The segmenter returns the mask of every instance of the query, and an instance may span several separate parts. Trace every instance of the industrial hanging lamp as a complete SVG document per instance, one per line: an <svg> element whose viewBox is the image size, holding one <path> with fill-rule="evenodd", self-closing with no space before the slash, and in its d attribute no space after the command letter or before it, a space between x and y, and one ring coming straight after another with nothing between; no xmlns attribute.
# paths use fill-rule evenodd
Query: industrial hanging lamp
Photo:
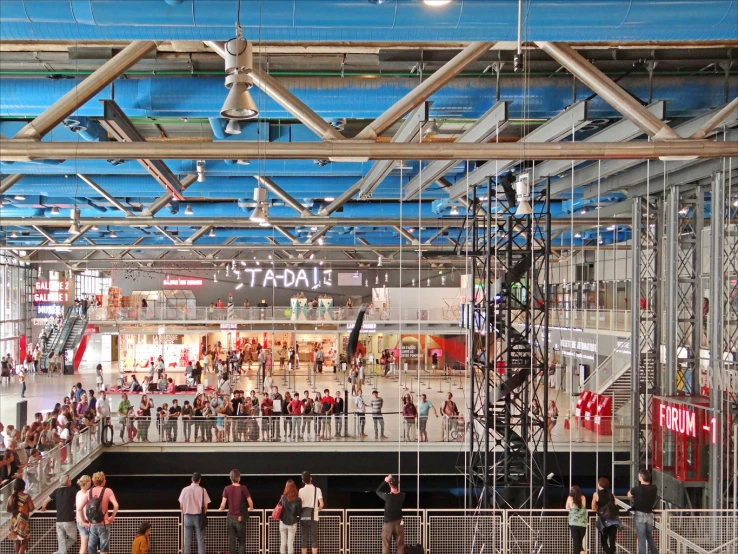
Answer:
<svg viewBox="0 0 738 554"><path fill-rule="evenodd" d="M80 216L80 210L74 207L70 212L71 224L68 233L74 235L80 234L79 222Z"/></svg>
<svg viewBox="0 0 738 554"><path fill-rule="evenodd" d="M240 25L236 25L237 36L226 42L224 46L225 54L225 70L226 74L225 85L229 92L220 113L222 117L231 120L247 120L258 116L259 112L249 92L253 85L251 74L253 66L253 59L252 44L242 37Z"/></svg>
<svg viewBox="0 0 738 554"><path fill-rule="evenodd" d="M533 212L530 202L531 198L531 194L528 174L521 174L516 182L516 192L517 208L515 214L517 216L531 215Z"/></svg>
<svg viewBox="0 0 738 554"><path fill-rule="evenodd" d="M198 160L196 163L197 182L201 183L206 181L206 173L205 175L206 164L204 160Z"/></svg>
<svg viewBox="0 0 738 554"><path fill-rule="evenodd" d="M194 215L194 212L192 207L191 204L187 204L185 209L184 214L189 216Z"/></svg>
<svg viewBox="0 0 738 554"><path fill-rule="evenodd" d="M225 133L231 135L238 135L242 133L241 125L238 120L229 120L225 129Z"/></svg>

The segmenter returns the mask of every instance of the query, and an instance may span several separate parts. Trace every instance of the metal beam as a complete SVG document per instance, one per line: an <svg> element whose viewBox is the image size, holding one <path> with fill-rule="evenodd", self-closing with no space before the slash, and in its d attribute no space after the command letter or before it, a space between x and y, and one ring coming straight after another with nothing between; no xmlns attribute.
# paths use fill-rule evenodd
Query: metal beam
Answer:
<svg viewBox="0 0 738 554"><path fill-rule="evenodd" d="M253 177L266 189L285 202L285 204L295 210L303 217L310 217L313 215L311 211L305 207L268 177L259 175Z"/></svg>
<svg viewBox="0 0 738 554"><path fill-rule="evenodd" d="M627 119L622 119L610 125L598 132L586 138L582 142L626 142L634 139L643 134L635 123ZM547 177L558 175L566 170L571 168L571 163L566 161L548 161L541 164L536 165L535 174L536 182L544 181ZM658 101L649 105L646 109L660 119L665 117L665 101Z"/></svg>
<svg viewBox="0 0 738 554"><path fill-rule="evenodd" d="M154 216L154 215L163 208L170 203L173 197L171 193L166 192L141 212L141 213L138 217ZM180 182L183 191L197 180L197 175L186 175Z"/></svg>
<svg viewBox="0 0 738 554"><path fill-rule="evenodd" d="M10 174L0 181L0 194L3 194L15 184L21 180L24 176L24 174Z"/></svg>
<svg viewBox="0 0 738 554"><path fill-rule="evenodd" d="M582 101L574 104L564 111L529 133L515 144L519 146L521 154L531 148L550 146L560 148L565 151L575 144L596 148L597 144L585 143L547 144L541 143L555 143L570 135L575 130L589 123L587 119L587 103ZM497 158L484 164L459 180L448 191L450 199L455 199L467 194L467 182L470 187L482 182L491 176L502 174L524 160L519 156L510 156L506 158ZM483 159L471 156L465 159ZM494 144L481 145L484 146L499 146ZM543 159L538 156L530 159ZM599 155L594 158L602 159ZM559 159L572 159L563 157Z"/></svg>
<svg viewBox="0 0 738 554"><path fill-rule="evenodd" d="M573 183L574 188L623 171L639 164L639 162L630 160L602 160L600 164L595 163L577 170L572 174L567 175L552 183L551 190L552 198L564 192L570 192ZM688 137L705 125L719 110L715 110L702 116L696 117L673 128L683 137ZM738 112L731 112L724 121L725 125L731 127L738 124Z"/></svg>
<svg viewBox="0 0 738 554"><path fill-rule="evenodd" d="M394 245L350 245L349 250L357 252L371 252L375 251L384 252L395 252L399 250L434 253L442 252L449 253L453 251L436 245L424 245L420 247L416 245ZM165 250L169 252L176 250L187 250L196 252L200 250L209 251L222 251L225 245L190 245L183 243L179 243L173 246L165 246L158 244L141 244L136 246L136 250L149 251L158 251ZM130 250L132 245L126 244L99 244L95 245L76 245L66 246L70 251L105 250L113 251L120 250ZM275 248L274 244L239 244L232 247L239 250L260 251L272 252ZM320 249L327 252L336 252L343 253L347 250L347 245L324 245ZM54 251L58 250L59 245L48 245L44 246L33 246L34 250ZM6 246L0 246L0 251L18 250L16 246ZM275 245L281 250L295 245Z"/></svg>
<svg viewBox="0 0 738 554"><path fill-rule="evenodd" d="M287 238L293 243L291 244L298 244L299 242L296 238L295 236L294 236L282 226L280 225L273 224L272 226L274 230L278 232Z"/></svg>
<svg viewBox="0 0 738 554"><path fill-rule="evenodd" d="M127 160L145 158L151 160L180 159L190 160L195 159L215 160L234 159L331 159L338 161L362 159L371 160L383 159L390 160L504 160L516 163L531 160L557 160L626 159L639 160L675 157L714 158L732 155L738 148L737 142L697 141L688 140L670 141L618 143L586 143L582 142L544 143L524 140L514 143L463 144L431 142L416 144L374 143L347 141L331 143L195 142L178 143L160 142L132 143L108 142L31 142L0 139L0 161L24 162L47 159L85 159L96 160L119 159ZM493 165L486 164L476 171L477 183L496 173Z"/></svg>
<svg viewBox="0 0 738 554"><path fill-rule="evenodd" d="M38 141L60 123L116 79L137 63L152 50L156 48L156 43L152 41L137 41L130 44L96 70L37 117L26 125L15 135L14 139L27 139Z"/></svg>
<svg viewBox="0 0 738 554"><path fill-rule="evenodd" d="M266 239L271 245L276 246L282 246L277 242L275 238L271 237L266 237ZM281 254L285 257L289 259L293 259L294 257L291 253L285 250L278 250L283 253ZM275 255L277 252L277 250L274 250Z"/></svg>
<svg viewBox="0 0 738 554"><path fill-rule="evenodd" d="M177 178L162 160L151 160L146 157L147 146L146 139L142 136L114 100L102 100L104 111L104 118L100 120L100 124L120 143L144 143L140 146L142 154L136 157L137 161L165 188L178 200L183 201L182 191L183 187Z"/></svg>
<svg viewBox="0 0 738 554"><path fill-rule="evenodd" d="M210 225L204 225L184 241L187 244L192 244L200 238L211 231L214 227Z"/></svg>
<svg viewBox="0 0 738 554"><path fill-rule="evenodd" d="M171 227L198 227L211 224L217 228L239 228L262 229L259 224L251 221L247 218L229 217L224 218L196 217L137 218L133 219L109 217L81 217L80 225L114 226L158 226L165 225ZM343 218L334 217L317 217L309 220L314 227L327 225L353 227L393 227L408 223L408 219L390 218L350 217ZM4 217L0 223L4 226L19 226L24 227L42 225L49 227L69 227L69 221L62 218L34 217ZM463 227L468 219L462 216L446 216L435 218L423 218L423 226L428 227L442 226L447 227ZM301 227L305 225L305 219L297 218L270 218L270 222L275 226L286 228ZM623 222L624 218L599 218L603 225ZM553 226L569 225L569 218L562 218L551 221ZM581 218L583 223L595 223L599 220L594 217Z"/></svg>
<svg viewBox="0 0 738 554"><path fill-rule="evenodd" d="M224 247L231 245L236 239L236 237L232 237L227 240L221 245L221 249L215 251L210 253L207 257L210 258L214 258L220 254L223 251Z"/></svg>
<svg viewBox="0 0 738 554"><path fill-rule="evenodd" d="M413 90L408 93L358 134L354 140L375 140L383 133L412 109L424 101L454 78L467 66L488 52L494 44L493 42L473 42Z"/></svg>
<svg viewBox="0 0 738 554"><path fill-rule="evenodd" d="M379 160L374 162L372 166L365 175L324 208L320 210L319 215L326 216L335 212L358 193L362 199L369 198L374 190L391 171L394 161ZM414 141L422 131L423 127L428 121L428 112L431 102L424 102L412 111L392 138L390 143L408 143Z"/></svg>
<svg viewBox="0 0 738 554"><path fill-rule="evenodd" d="M111 195L89 177L81 174L77 174L78 179L79 178L104 198L109 201L112 205L129 217L133 217L133 213L120 202Z"/></svg>
<svg viewBox="0 0 738 554"><path fill-rule="evenodd" d="M321 238L326 235L333 226L331 225L326 225L321 228L312 234L312 235L305 244L313 244Z"/></svg>
<svg viewBox="0 0 738 554"><path fill-rule="evenodd" d="M51 235L44 229L39 225L32 225L33 230L34 229L40 234L48 240L52 245L57 243L56 242L56 241L52 235Z"/></svg>
<svg viewBox="0 0 738 554"><path fill-rule="evenodd" d="M460 136L456 139L455 143L483 143L498 135L508 124L507 102L499 101ZM438 179L444 176L447 171L457 163L455 160L440 160L432 162L424 168L409 182L404 186L405 200L411 199Z"/></svg>
<svg viewBox="0 0 738 554"><path fill-rule="evenodd" d="M176 237L163 228L161 225L153 225L154 228L171 241L175 244L179 245L185 243L177 237Z"/></svg>
<svg viewBox="0 0 738 554"><path fill-rule="evenodd" d="M693 133L690 137L692 139L703 139L714 130L730 116L732 112L738 112L738 96L721 109L714 113L714 115L698 130Z"/></svg>
<svg viewBox="0 0 738 554"><path fill-rule="evenodd" d="M136 246L143 242L147 237L139 237L130 245L128 246ZM131 250L125 250L121 252L120 251L119 257L122 257L130 253Z"/></svg>
<svg viewBox="0 0 738 554"><path fill-rule="evenodd" d="M432 241L439 237L440 236L444 233L448 231L449 227L442 227L442 228L437 231L437 232L424 242L424 244L432 244Z"/></svg>
<svg viewBox="0 0 738 554"><path fill-rule="evenodd" d="M403 227L401 226L393 226L394 230L396 231L411 244L419 244L418 238L416 237Z"/></svg>
<svg viewBox="0 0 738 554"><path fill-rule="evenodd" d="M343 135L339 132L275 79L267 73L262 71L258 66L254 66L250 74L255 85L292 115L320 137L323 141L335 141L344 139ZM205 41L205 44L215 51L219 55L225 59L225 52L223 44L215 41Z"/></svg>
<svg viewBox="0 0 738 554"><path fill-rule="evenodd" d="M411 112L391 139L390 143L409 143L414 142L421 136L429 122L429 110L432 102L428 101L422 103ZM386 160L376 161L364 177L358 181L355 187L358 186L360 194L360 198L365 199L370 198L374 190L387 176L393 168L394 162Z"/></svg>
<svg viewBox="0 0 738 554"><path fill-rule="evenodd" d="M81 238L90 230L92 229L93 225L84 225L80 227L80 232L67 238L64 242L65 245L72 244Z"/></svg>
<svg viewBox="0 0 738 554"><path fill-rule="evenodd" d="M606 102L633 122L655 140L675 140L681 138L678 134L660 119L650 112L629 94L567 44L551 42L536 42L537 46L543 50L586 85Z"/></svg>

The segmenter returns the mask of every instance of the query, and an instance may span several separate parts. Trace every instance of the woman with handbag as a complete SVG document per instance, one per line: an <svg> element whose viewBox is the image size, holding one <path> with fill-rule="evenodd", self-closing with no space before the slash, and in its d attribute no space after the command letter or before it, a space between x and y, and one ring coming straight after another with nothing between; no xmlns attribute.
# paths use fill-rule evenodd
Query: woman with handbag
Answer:
<svg viewBox="0 0 738 554"><path fill-rule="evenodd" d="M302 509L302 502L299 497L296 485L293 480L288 480L285 487L282 497L272 513L272 520L279 520L280 538L280 554L294 554L294 545L297 527L300 517Z"/></svg>
<svg viewBox="0 0 738 554"><path fill-rule="evenodd" d="M592 510L597 512L596 527L600 533L602 550L606 554L615 554L616 550L616 537L621 524L615 499L610 490L610 482L608 478L604 477L600 477L598 481L597 491L593 495L591 506Z"/></svg>

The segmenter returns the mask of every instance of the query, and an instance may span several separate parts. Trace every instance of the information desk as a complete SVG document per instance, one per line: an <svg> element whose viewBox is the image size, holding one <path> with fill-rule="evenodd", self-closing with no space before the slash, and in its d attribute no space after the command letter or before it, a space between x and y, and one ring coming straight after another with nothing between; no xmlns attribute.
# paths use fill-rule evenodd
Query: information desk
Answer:
<svg viewBox="0 0 738 554"><path fill-rule="evenodd" d="M187 391L171 393L161 392L150 392L146 393L140 392L130 392L122 390L116 386L106 391L107 397L110 401L111 405L111 411L115 413L122 398L124 391L128 396L128 400L135 411L138 411L143 394L147 394L149 398L153 400L155 408L160 407L166 402L170 408L173 400L177 399L180 407L183 406L185 400L188 400L192 406L198 390L193 388ZM212 395L216 392L214 387L204 387L205 394Z"/></svg>

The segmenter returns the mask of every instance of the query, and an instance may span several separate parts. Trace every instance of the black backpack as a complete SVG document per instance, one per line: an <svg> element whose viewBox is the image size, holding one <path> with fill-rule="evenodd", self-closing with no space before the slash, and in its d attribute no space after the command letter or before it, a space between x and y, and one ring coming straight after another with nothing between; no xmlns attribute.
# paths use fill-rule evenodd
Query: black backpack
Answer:
<svg viewBox="0 0 738 554"><path fill-rule="evenodd" d="M93 497L92 489L90 489L88 500L88 502L85 508L85 514L86 518L89 523L103 523L105 514L103 513L102 506L102 501L106 487L103 487L99 497Z"/></svg>
<svg viewBox="0 0 738 554"><path fill-rule="evenodd" d="M613 495L608 491L598 491L598 514L604 521L611 521L619 518L619 508L615 503Z"/></svg>

